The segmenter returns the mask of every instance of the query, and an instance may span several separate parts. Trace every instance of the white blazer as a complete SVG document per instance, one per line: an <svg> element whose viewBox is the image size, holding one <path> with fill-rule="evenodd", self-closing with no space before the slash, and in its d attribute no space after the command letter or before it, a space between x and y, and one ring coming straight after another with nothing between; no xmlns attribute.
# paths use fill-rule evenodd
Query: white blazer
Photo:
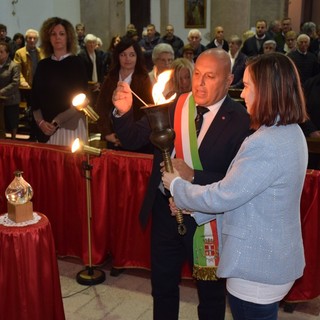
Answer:
<svg viewBox="0 0 320 320"><path fill-rule="evenodd" d="M283 284L293 281L302 276L305 264L300 219L300 200L306 172L308 155L306 140L300 128L297 124L283 126L261 127L244 141L228 170L226 177L219 182L204 186L193 185L181 179L176 179L172 185L172 191L176 205L180 208L195 210L194 217L199 224L217 217L220 246L220 261L217 273L220 278L241 278L246 280L269 284ZM225 213L213 215L213 213Z"/></svg>

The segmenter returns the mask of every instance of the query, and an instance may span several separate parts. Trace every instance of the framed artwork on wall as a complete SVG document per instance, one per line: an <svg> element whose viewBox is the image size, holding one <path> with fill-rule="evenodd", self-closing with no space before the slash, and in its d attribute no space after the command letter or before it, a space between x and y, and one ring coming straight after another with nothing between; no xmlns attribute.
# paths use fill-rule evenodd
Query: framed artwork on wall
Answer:
<svg viewBox="0 0 320 320"><path fill-rule="evenodd" d="M208 0L185 0L185 28L206 28L206 1Z"/></svg>

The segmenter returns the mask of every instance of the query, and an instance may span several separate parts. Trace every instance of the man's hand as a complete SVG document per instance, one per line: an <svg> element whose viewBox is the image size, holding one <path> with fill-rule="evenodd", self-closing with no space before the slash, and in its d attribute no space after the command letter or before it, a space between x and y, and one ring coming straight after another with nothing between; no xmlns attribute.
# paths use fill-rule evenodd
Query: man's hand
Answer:
<svg viewBox="0 0 320 320"><path fill-rule="evenodd" d="M106 141L113 143L116 147L121 146L121 142L120 141L117 137L115 133L112 133L105 136Z"/></svg>
<svg viewBox="0 0 320 320"><path fill-rule="evenodd" d="M311 135L308 135L312 138L320 138L320 131L315 131L309 134Z"/></svg>
<svg viewBox="0 0 320 320"><path fill-rule="evenodd" d="M118 115L120 116L124 114L129 111L132 105L132 94L130 88L130 87L127 83L123 82L118 82L117 88L115 89L113 93L112 100L113 104L117 110Z"/></svg>
<svg viewBox="0 0 320 320"><path fill-rule="evenodd" d="M171 212L172 217L173 216L175 216L180 212L182 212L184 214L191 214L192 212L192 211L185 209L180 209L176 206L174 201L173 198L169 198L169 204Z"/></svg>
<svg viewBox="0 0 320 320"><path fill-rule="evenodd" d="M194 170L187 165L182 159L181 159L176 158L172 159L172 164L174 168L178 171L181 178L190 182L192 182L194 177Z"/></svg>

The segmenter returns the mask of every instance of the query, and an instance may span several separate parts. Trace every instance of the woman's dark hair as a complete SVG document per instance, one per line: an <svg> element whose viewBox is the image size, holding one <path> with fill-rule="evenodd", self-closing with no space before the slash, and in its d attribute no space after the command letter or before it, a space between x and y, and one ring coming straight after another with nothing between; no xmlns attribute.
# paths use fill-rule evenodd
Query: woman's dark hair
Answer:
<svg viewBox="0 0 320 320"><path fill-rule="evenodd" d="M20 39L21 41L21 47L24 47L25 43L25 39L24 35L20 33L16 33L15 35L14 33L13 39L14 43L17 39Z"/></svg>
<svg viewBox="0 0 320 320"><path fill-rule="evenodd" d="M72 24L67 20L57 17L53 17L44 21L40 31L41 47L46 57L47 57L53 54L53 48L51 44L50 39L51 32L56 25L62 25L65 29L67 37L67 52L71 53L76 55L78 50L75 30Z"/></svg>
<svg viewBox="0 0 320 320"><path fill-rule="evenodd" d="M305 105L305 101L299 75L294 63L290 58L283 54L279 53L271 53L262 55L249 59L247 63L247 69L254 85L255 89L255 96L252 107L250 111L251 121L252 128L256 129L263 125L270 126L275 124L280 125L286 125L294 123L301 123L308 119Z"/></svg>
<svg viewBox="0 0 320 320"><path fill-rule="evenodd" d="M109 52L113 52L113 51L115 48L116 47L114 43L117 38L121 39L119 38L121 38L119 34L116 35L111 38L111 39L108 49Z"/></svg>
<svg viewBox="0 0 320 320"><path fill-rule="evenodd" d="M132 46L136 54L137 58L134 72L137 74L148 74L145 63L142 51L140 46L137 42L132 39L123 38L118 44L115 48L113 52L112 63L110 69L109 74L117 77L119 73L120 67L121 69L119 57L122 52Z"/></svg>

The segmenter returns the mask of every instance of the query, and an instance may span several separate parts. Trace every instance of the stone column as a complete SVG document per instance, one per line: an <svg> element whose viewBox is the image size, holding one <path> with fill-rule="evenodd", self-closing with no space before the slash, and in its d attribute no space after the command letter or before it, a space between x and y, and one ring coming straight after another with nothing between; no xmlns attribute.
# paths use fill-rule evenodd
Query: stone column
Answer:
<svg viewBox="0 0 320 320"><path fill-rule="evenodd" d="M213 31L216 26L221 25L224 29L225 40L226 39L235 34L242 37L243 32L249 29L250 25L250 12L251 2L255 2L250 0L226 0L222 1L218 0L211 0L211 7L210 22L211 30L210 41L213 37Z"/></svg>
<svg viewBox="0 0 320 320"><path fill-rule="evenodd" d="M169 21L168 22L169 12L169 0L161 0L160 7L160 32L162 36L166 33L166 26L168 25Z"/></svg>
<svg viewBox="0 0 320 320"><path fill-rule="evenodd" d="M92 0L80 0L80 6L81 18L86 27L86 33L91 33L101 38L103 43L103 49L106 51L110 43L112 37L117 34L124 35L126 31L125 8L125 0L97 0L93 2Z"/></svg>

